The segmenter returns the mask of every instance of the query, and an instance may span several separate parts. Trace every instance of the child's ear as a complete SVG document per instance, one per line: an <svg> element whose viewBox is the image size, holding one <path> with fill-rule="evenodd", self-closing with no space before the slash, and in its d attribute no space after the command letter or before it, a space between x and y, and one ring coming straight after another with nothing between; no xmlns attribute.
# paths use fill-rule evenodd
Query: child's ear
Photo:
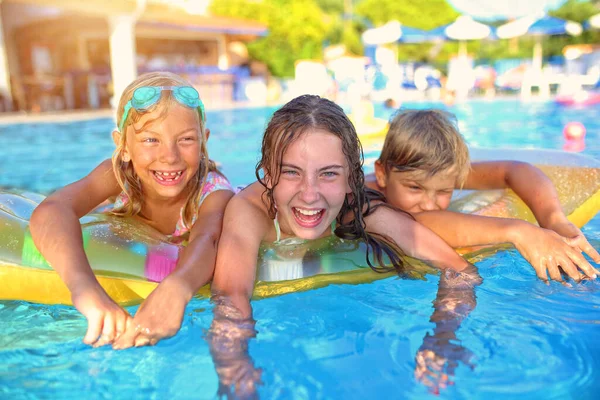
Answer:
<svg viewBox="0 0 600 400"><path fill-rule="evenodd" d="M375 174L378 187L382 189L385 189L387 185L387 174L385 168L382 164L380 160L376 160L374 165L375 169Z"/></svg>
<svg viewBox="0 0 600 400"><path fill-rule="evenodd" d="M207 142L209 138L210 136L210 130L209 128L205 128L205 137Z"/></svg>
<svg viewBox="0 0 600 400"><path fill-rule="evenodd" d="M112 132L112 138L115 145L115 146L119 146L121 138L121 132L120 132L116 129L115 128Z"/></svg>
<svg viewBox="0 0 600 400"><path fill-rule="evenodd" d="M119 147L121 142L121 137L122 133L115 129L112 133L113 142L115 143L115 146ZM122 151L122 160L125 162L129 162L131 159L126 147L125 145Z"/></svg>

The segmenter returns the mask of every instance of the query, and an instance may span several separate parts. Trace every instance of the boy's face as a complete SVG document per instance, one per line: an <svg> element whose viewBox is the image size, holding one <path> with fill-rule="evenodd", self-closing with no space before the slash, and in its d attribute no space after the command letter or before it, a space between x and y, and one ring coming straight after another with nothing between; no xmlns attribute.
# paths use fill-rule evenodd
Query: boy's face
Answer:
<svg viewBox="0 0 600 400"><path fill-rule="evenodd" d="M398 208L411 213L417 213L425 211L444 210L448 208L457 179L457 174L451 170L449 171L444 171L432 176L428 176L423 172L402 172L392 169L386 173L384 166L378 161L375 164L375 171L378 185L380 189L386 197L388 203Z"/></svg>

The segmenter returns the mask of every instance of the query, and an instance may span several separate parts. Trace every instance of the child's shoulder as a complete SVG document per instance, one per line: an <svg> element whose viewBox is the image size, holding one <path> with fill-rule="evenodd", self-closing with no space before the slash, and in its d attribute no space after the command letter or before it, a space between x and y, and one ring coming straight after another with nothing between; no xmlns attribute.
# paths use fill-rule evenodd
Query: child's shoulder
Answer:
<svg viewBox="0 0 600 400"><path fill-rule="evenodd" d="M230 216L234 216L237 225L244 229L255 231L260 235L260 231L264 232L268 231L273 224L268 212L267 207L263 200L264 187L260 183L255 182L236 194L229 202L227 206L227 212Z"/></svg>
<svg viewBox="0 0 600 400"><path fill-rule="evenodd" d="M260 210L261 214L268 215L266 204L263 200L263 196L265 192L264 188L258 181L248 185L244 188L238 191L237 191L236 195L232 198L233 206L242 209L249 209Z"/></svg>

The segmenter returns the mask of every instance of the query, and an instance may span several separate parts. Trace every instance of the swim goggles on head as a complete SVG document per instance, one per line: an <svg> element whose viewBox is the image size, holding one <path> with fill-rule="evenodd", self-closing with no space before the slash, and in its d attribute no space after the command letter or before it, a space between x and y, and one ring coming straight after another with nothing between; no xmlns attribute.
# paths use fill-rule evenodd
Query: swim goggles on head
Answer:
<svg viewBox="0 0 600 400"><path fill-rule="evenodd" d="M172 91L173 97L182 105L192 108L198 107L202 122L205 122L205 113L204 106L196 89L190 86L144 86L136 89L133 93L132 99L125 104L123 115L119 124L119 131L122 131L130 110L133 108L139 112L144 112L157 103L161 96L162 91Z"/></svg>

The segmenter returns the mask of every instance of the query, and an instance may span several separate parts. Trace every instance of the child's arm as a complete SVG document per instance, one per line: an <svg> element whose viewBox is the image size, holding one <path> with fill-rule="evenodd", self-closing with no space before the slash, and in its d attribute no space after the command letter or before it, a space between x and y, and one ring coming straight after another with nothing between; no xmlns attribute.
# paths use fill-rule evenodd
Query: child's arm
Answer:
<svg viewBox="0 0 600 400"><path fill-rule="evenodd" d="M470 264L461 257L443 240L428 228L412 219L408 214L383 206L379 206L373 213L365 218L367 231L387 236L393 240L407 255L427 262L438 268L443 269L449 268L458 271L467 268Z"/></svg>
<svg viewBox="0 0 600 400"><path fill-rule="evenodd" d="M74 306L85 316L88 322L88 328L84 339L85 343L99 346L110 342L125 330L129 314L110 299L98 282L84 253L81 227L79 219L111 196L118 194L120 190L113 172L111 160L105 160L86 177L57 191L46 198L34 211L31 217L30 226L32 237L36 246L49 263L57 272L70 291Z"/></svg>
<svg viewBox="0 0 600 400"><path fill-rule="evenodd" d="M555 232L541 228L522 220L479 216L442 211L429 211L413 215L419 221L439 235L452 247L461 247L507 243L512 243L523 256L534 268L540 279L547 281L547 269L552 280L562 281L559 266L573 279L578 281L584 277L577 268L582 270L589 278L595 278L600 272L591 266L578 250L569 245L568 240L563 238Z"/></svg>
<svg viewBox="0 0 600 400"><path fill-rule="evenodd" d="M218 244L220 239L224 213L227 204L234 192L226 190L219 190L208 195L201 205L195 222L190 233L190 242L182 251L174 271L165 278L141 305L136 313L132 324L120 338L114 342L113 348L122 349L134 346L153 345L163 338L171 337L177 333L181 326L186 305L200 288L211 280L214 270Z"/></svg>
<svg viewBox="0 0 600 400"><path fill-rule="evenodd" d="M244 191L230 201L225 213L223 233L217 254L217 263L212 288L214 307L213 311L214 317L207 338L212 356L219 379L219 395L229 394L232 385L235 389L235 396L252 398L257 386L260 382L260 370L256 369L248 354L248 341L256 335L250 302L254 286L259 248L272 223L264 211L244 198ZM250 187L246 191L257 189Z"/></svg>
<svg viewBox="0 0 600 400"><path fill-rule="evenodd" d="M463 188L483 190L487 189L510 188L520 197L531 210L541 227L552 230L564 237L572 239L570 244L589 254L596 263L600 262L600 254L592 248L580 230L568 220L562 209L556 189L548 177L539 169L528 163L511 161L472 162L472 169Z"/></svg>
<svg viewBox="0 0 600 400"><path fill-rule="evenodd" d="M241 318L251 318L250 298L253 292L260 244L266 235L272 222L262 209L243 198L245 190L233 198L226 209L223 227L223 232L219 246L214 277L211 287L213 295L219 295L229 299L231 305L240 311Z"/></svg>
<svg viewBox="0 0 600 400"><path fill-rule="evenodd" d="M440 390L453 383L451 379L460 360L471 368L475 368L471 361L472 352L462 345L461 341L457 337L457 332L463 320L472 312L476 305L475 286L479 285L482 280L475 266L471 266L459 273L448 270L441 273L436 299L433 303L434 311L430 319L435 325L432 335L426 334L416 356L415 378L430 388L433 393L439 394Z"/></svg>
<svg viewBox="0 0 600 400"><path fill-rule="evenodd" d="M229 304L229 299L216 295L212 299L214 306L214 318L206 337L219 382L218 397L249 399L258 398L256 391L261 383L262 370L256 367L248 351L249 341L256 336L255 321L251 318L242 318L238 309Z"/></svg>

